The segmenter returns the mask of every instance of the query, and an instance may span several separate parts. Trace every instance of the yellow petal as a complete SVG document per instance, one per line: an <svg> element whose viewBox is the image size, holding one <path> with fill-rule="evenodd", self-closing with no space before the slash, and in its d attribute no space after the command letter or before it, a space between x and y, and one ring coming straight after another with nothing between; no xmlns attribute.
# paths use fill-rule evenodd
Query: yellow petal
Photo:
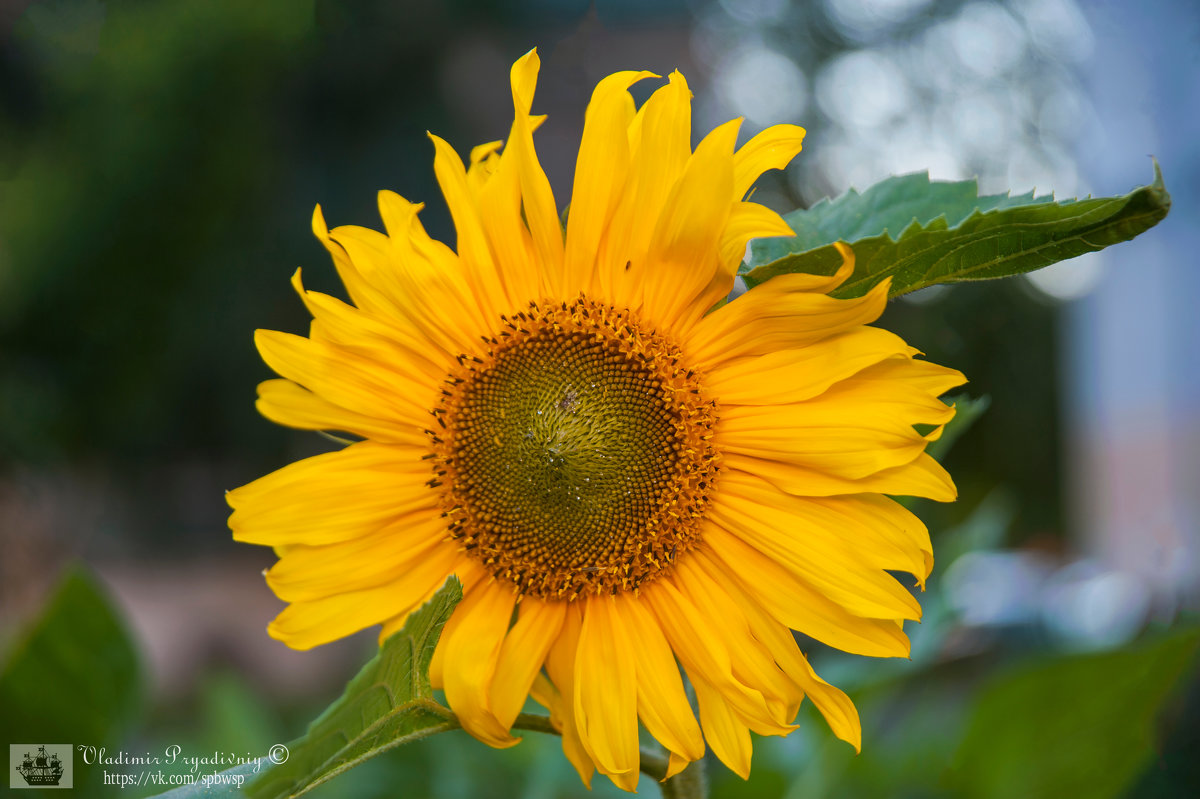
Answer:
<svg viewBox="0 0 1200 799"><path fill-rule="evenodd" d="M518 604L518 618L502 644L491 689L491 707L502 728L510 728L521 710L551 645L560 633L565 615L565 604L560 602L546 602L527 596Z"/></svg>
<svg viewBox="0 0 1200 799"><path fill-rule="evenodd" d="M361 308L378 312L386 312L391 305L369 281L364 279L344 248L330 237L320 205L313 210L312 229L314 234L326 248L332 257L340 279L346 287L348 293L355 305Z"/></svg>
<svg viewBox="0 0 1200 799"><path fill-rule="evenodd" d="M268 634L291 647L303 650L341 638L398 615L407 614L421 605L446 579L445 563L432 559L415 565L400 583L388 583L363 590L349 591L309 601L291 603L268 627Z"/></svg>
<svg viewBox="0 0 1200 799"><path fill-rule="evenodd" d="M386 311L365 310L395 325L403 325L403 330L420 339L441 343L441 338L426 325L420 325L421 316L413 292L436 292L455 298L451 308L442 308L443 324L459 330L472 330L480 323L461 313L462 298L469 300L470 291L459 260L442 245L432 244L416 216L421 207L408 204L406 231L403 235L389 236L358 226L340 226L331 232L332 239L343 247L388 305ZM381 215L401 213L393 202L388 202L387 212L381 205ZM477 314L479 307L467 305ZM397 218L392 225L402 224Z"/></svg>
<svg viewBox="0 0 1200 799"><path fill-rule="evenodd" d="M638 111L629 128L631 158L628 177L607 234L603 239L599 261L613 272L612 298L616 304L636 308L641 306L642 286L651 269L646 256L657 223L666 208L667 198L681 175L690 156L691 94L682 75L675 71L670 75L668 84L655 92Z"/></svg>
<svg viewBox="0 0 1200 799"><path fill-rule="evenodd" d="M713 619L698 608L692 598L683 594L673 581L659 580L644 587L640 596L652 610L677 656L694 681L698 676L713 685L742 718L755 720L757 726L775 733L785 733L789 728L774 719L762 692L739 681L734 674L734 666L727 631L719 619Z"/></svg>
<svg viewBox="0 0 1200 799"><path fill-rule="evenodd" d="M456 556L456 548L445 544L446 531L444 520L425 511L391 523L378 531L347 541L319 546L298 545L289 547L278 562L266 572L267 582L279 598L288 601L307 601L350 590L359 590L387 583L402 583L415 562L439 562L443 577L451 572Z"/></svg>
<svg viewBox="0 0 1200 799"><path fill-rule="evenodd" d="M777 621L835 648L855 654L879 657L906 657L909 652L908 639L891 620L866 619L855 616L773 560L731 534L706 536L706 546L725 566L726 570L736 576L740 587L750 595ZM704 550L692 553L697 559L710 558Z"/></svg>
<svg viewBox="0 0 1200 799"><path fill-rule="evenodd" d="M823 393L836 383L853 375L874 364L908 350L905 342L893 333L874 327L859 327L798 349L780 350L721 364L705 375L706 388L725 405L777 405L810 399Z"/></svg>
<svg viewBox="0 0 1200 799"><path fill-rule="evenodd" d="M881 284L860 298L840 300L806 290L808 275L784 275L768 281L704 317L688 334L689 359L698 367L707 370L723 362L742 357L760 355L780 350L801 348L826 338L875 321L883 311L887 300L887 285Z"/></svg>
<svg viewBox="0 0 1200 799"><path fill-rule="evenodd" d="M432 134L428 134L435 146L435 174L452 216L458 237L457 251L478 306L492 318L513 308L516 303L506 295L491 255L477 207L467 185L465 171L461 160L447 142Z"/></svg>
<svg viewBox="0 0 1200 799"><path fill-rule="evenodd" d="M414 426L419 431L428 425L430 408L434 407L436 396L436 384L415 376L405 376L388 366L382 367L377 363L326 342L275 331L259 330L255 332L255 343L264 361L278 374L303 386L333 404L381 419L391 419Z"/></svg>
<svg viewBox="0 0 1200 799"><path fill-rule="evenodd" d="M753 503L727 501L712 509L711 518L724 529L713 530L707 537L714 541L728 530L857 616L890 619L920 619L920 606L917 600L890 575L859 560L853 551L831 535L822 536L816 531L801 525L795 516Z"/></svg>
<svg viewBox="0 0 1200 799"><path fill-rule="evenodd" d="M270 379L259 384L256 408L265 417L279 424L300 429L342 431L379 441L420 447L428 445L428 436L410 425L396 424L394 420L374 418L339 407L287 379Z"/></svg>
<svg viewBox="0 0 1200 799"><path fill-rule="evenodd" d="M586 599L574 667L574 712L581 740L599 770L614 779L623 775L632 775L635 785L640 763L637 716L637 683L633 656L627 639L619 634L625 631L617 617L616 600L611 596L593 597Z"/></svg>
<svg viewBox="0 0 1200 799"><path fill-rule="evenodd" d="M445 628L437 648L444 649L441 665L444 690L447 701L467 731L485 743L498 748L505 748L516 744L520 740L509 735L507 728L497 720L490 706L488 695L497 660L513 609L515 595L511 586L499 581L478 586L467 594L454 610L453 617L461 617L457 624Z"/></svg>
<svg viewBox="0 0 1200 799"><path fill-rule="evenodd" d="M542 287L547 278L545 266L536 252L533 240L524 220L517 150L510 147L498 158L495 173L489 183L480 190L478 197L480 213L494 260L510 297L539 298L548 293Z"/></svg>
<svg viewBox="0 0 1200 799"><path fill-rule="evenodd" d="M669 76L667 85L655 91L638 112L630 130L630 139L635 196L629 207L636 210L631 221L631 248L634 253L645 253L667 200L691 155L691 93L682 74L676 71Z"/></svg>
<svg viewBox="0 0 1200 799"><path fill-rule="evenodd" d="M674 752L669 752L668 765L663 781L667 780L683 771L692 762L686 758L682 757Z"/></svg>
<svg viewBox="0 0 1200 799"><path fill-rule="evenodd" d="M460 571L463 561L461 553L457 553L458 558L447 571L447 575L439 582L435 582L424 597L409 610L393 616L383 622L378 640L380 647L389 638L403 629L412 613L418 610L432 599L437 592L444 586L448 576ZM443 685L439 670L436 682L433 678L431 667L430 678L434 688L441 691Z"/></svg>
<svg viewBox="0 0 1200 799"><path fill-rule="evenodd" d="M504 142L498 140L473 147L470 153L466 176L468 186L471 194L478 198L481 191L491 178L498 164L497 154Z"/></svg>
<svg viewBox="0 0 1200 799"><path fill-rule="evenodd" d="M856 479L912 462L925 448L926 440L911 428L890 430L850 426L852 409L839 407L832 402L825 403L834 410L843 426L832 423L825 426L814 418L825 414L808 414L791 406L742 406L736 416L732 408L722 419L719 439L723 451L777 460L852 479ZM868 416L863 421L874 420Z"/></svg>
<svg viewBox="0 0 1200 799"><path fill-rule="evenodd" d="M627 129L634 114L633 101L628 90L634 83L647 77L655 77L653 73L626 71L607 76L596 86L586 112L584 128L576 164L565 248L564 285L592 288L594 270L602 271L609 279L604 285L611 286L613 268L623 268L624 259L618 264L596 263L601 241L621 194L629 167L630 157Z"/></svg>
<svg viewBox="0 0 1200 799"><path fill-rule="evenodd" d="M563 257L563 235L557 208L549 182L539 162L532 140L532 130L528 118L534 94L540 62L536 50L532 50L514 64L511 70L511 82L515 113L515 119L508 145L515 154L524 211L542 273L549 281L548 289L554 296L560 293Z"/></svg>
<svg viewBox="0 0 1200 799"><path fill-rule="evenodd" d="M689 158L678 182L672 187L647 247L644 263L635 263L633 268L643 272L645 299L644 315L654 324L678 330L677 320L701 314L707 307L700 295L718 273L718 244L730 215L731 206L727 199L732 185L732 153L741 119L723 124L708 134ZM729 292L733 277L731 269L724 277L725 285L717 288L717 297Z"/></svg>
<svg viewBox="0 0 1200 799"><path fill-rule="evenodd" d="M469 286L458 257L448 246L429 237L417 215L424 205L409 202L393 192L381 191L378 196L380 214L385 224L394 261L393 268L383 275L389 299L399 310L399 315L421 330L425 337L453 358L461 353L487 329L488 321Z"/></svg>
<svg viewBox="0 0 1200 799"><path fill-rule="evenodd" d="M932 570L934 562L933 551L928 529L924 523L908 509L889 497L876 494L864 494L855 496L823 498L818 501L828 507L842 513L859 515L870 518L874 524L869 525L876 536L896 542L906 553L919 552L922 564L920 569L905 569L917 576L921 589Z"/></svg>
<svg viewBox="0 0 1200 799"><path fill-rule="evenodd" d="M767 716L757 713L746 713L735 704L734 713L752 730L764 735L783 735L795 728L792 723L804 694L778 667L769 651L754 637L744 614L724 586L724 581L715 581L700 568L696 559L688 557L676 561L673 581L687 598L707 617L720 620L721 631L727 642L733 676L741 684L752 686L762 694L767 711ZM714 684L714 688L721 689L720 684Z"/></svg>
<svg viewBox="0 0 1200 799"><path fill-rule="evenodd" d="M622 595L617 598L620 611L618 618L623 627L619 633L630 645L636 663L638 715L649 733L673 754L685 763L703 758L704 746L700 729L691 710L675 658L654 616L634 597Z"/></svg>
<svg viewBox="0 0 1200 799"><path fill-rule="evenodd" d="M724 694L701 678L692 677L705 738L715 755L731 770L744 779L750 778L752 747L749 728L737 718L725 700Z"/></svg>
<svg viewBox="0 0 1200 799"><path fill-rule="evenodd" d="M861 726L856 708L843 692L821 679L813 670L800 650L790 630L770 617L756 602L734 582L727 579L732 576L705 559L697 562L715 580L729 587L731 595L745 614L756 638L763 642L783 671L801 687L812 700L837 736L853 745L857 750L861 750Z"/></svg>
<svg viewBox="0 0 1200 799"><path fill-rule="evenodd" d="M719 243L719 265L723 273L734 274L744 257L747 243L754 238L773 236L793 236L794 232L778 213L760 204L747 202L739 202L734 204Z"/></svg>
<svg viewBox="0 0 1200 799"><path fill-rule="evenodd" d="M582 622L581 602L568 603L560 635L552 645L546 661L546 671L564 701L560 703L563 747L564 753L576 770L585 786L590 787L595 768L595 763L581 740L575 710L575 666Z"/></svg>
<svg viewBox="0 0 1200 799"><path fill-rule="evenodd" d="M950 389L967 383L965 376L957 370L926 361L910 358L891 358L881 362L857 376L863 380L878 381L882 384L892 385L903 384L903 390L920 392L928 396L937 397Z"/></svg>
<svg viewBox="0 0 1200 799"><path fill-rule="evenodd" d="M373 533L414 512L434 512L438 498L425 484L429 477L422 450L364 441L339 450L298 461L226 494L226 500L234 510L229 521L235 540L272 546L297 544L316 546L354 539Z"/></svg>
<svg viewBox="0 0 1200 799"><path fill-rule="evenodd" d="M799 664L806 668L808 678L800 680L804 690L825 719L830 728L838 738L851 744L857 752L861 752L861 722L856 708L848 696L842 691L819 677L802 654L799 659Z"/></svg>
<svg viewBox="0 0 1200 799"><path fill-rule="evenodd" d="M454 637L454 631L469 618L464 614L460 614L456 612L446 621L431 659L429 670L429 677L433 688L443 691L445 684L445 642ZM460 557L455 566L453 574L461 582L463 596L477 594L476 587L482 590L495 581L493 575L486 571L478 561L460 552Z"/></svg>
<svg viewBox="0 0 1200 799"><path fill-rule="evenodd" d="M535 678L530 689L530 696L549 711L551 725L561 734L563 727L562 697L555 686L544 673L539 673Z"/></svg>
<svg viewBox="0 0 1200 799"><path fill-rule="evenodd" d="M880 570L906 570L922 579L927 576L932 554L927 532L918 519L888 498L870 494L828 498L796 497L782 492L761 478L730 469L722 477L721 487L723 494L753 503L763 508L763 520L777 528L780 544L786 546L788 540L814 542L814 546L839 549L843 557L855 558L868 567ZM760 513L756 508L751 515Z"/></svg>
<svg viewBox="0 0 1200 799"><path fill-rule="evenodd" d="M925 452L910 463L855 479L803 467L793 463L727 452L723 458L726 467L761 476L782 490L798 496L829 496L870 492L899 496L923 497L943 502L955 501L957 494L954 484L946 470Z"/></svg>
<svg viewBox="0 0 1200 799"><path fill-rule="evenodd" d="M738 150L734 157L734 200L741 200L762 173L771 169L782 169L800 152L806 131L799 126L784 124L770 127L760 132Z"/></svg>
<svg viewBox="0 0 1200 799"><path fill-rule="evenodd" d="M395 315L378 316L365 312L326 294L304 289L301 278L301 271L297 270L293 276L293 285L314 318L310 330L310 338L321 340L334 348L348 350L368 360L386 364L407 378L417 380L428 379L437 380L444 376L451 359L439 356L418 327Z"/></svg>

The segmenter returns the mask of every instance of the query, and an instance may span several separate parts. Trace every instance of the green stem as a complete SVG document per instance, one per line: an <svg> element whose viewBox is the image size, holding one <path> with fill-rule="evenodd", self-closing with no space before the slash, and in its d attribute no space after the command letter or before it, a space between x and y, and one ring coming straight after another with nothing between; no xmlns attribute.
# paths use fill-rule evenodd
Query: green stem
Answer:
<svg viewBox="0 0 1200 799"><path fill-rule="evenodd" d="M662 754L643 748L640 752L640 770L659 783L664 799L706 799L708 795L704 769L702 760L692 764L671 778L665 779L670 760ZM520 713L512 728L558 735L561 734L551 723L548 717L537 714Z"/></svg>
<svg viewBox="0 0 1200 799"><path fill-rule="evenodd" d="M663 799L707 799L708 789L704 766L704 759L692 763L679 773L667 780L660 783Z"/></svg>
<svg viewBox="0 0 1200 799"><path fill-rule="evenodd" d="M540 732L555 735L560 735L560 733L551 723L549 717L536 714L524 713L520 713L513 725L513 729L517 729Z"/></svg>

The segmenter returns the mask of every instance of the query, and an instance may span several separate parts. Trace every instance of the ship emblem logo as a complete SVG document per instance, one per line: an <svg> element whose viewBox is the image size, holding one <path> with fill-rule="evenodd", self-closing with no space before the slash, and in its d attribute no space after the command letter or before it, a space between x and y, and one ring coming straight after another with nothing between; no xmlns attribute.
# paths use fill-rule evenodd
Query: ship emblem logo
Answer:
<svg viewBox="0 0 1200 799"><path fill-rule="evenodd" d="M14 775L10 782L9 788L23 787L38 788L71 787L70 763L60 757L60 751L65 750L69 759L71 751L70 745L37 745L35 751L32 745L10 745L10 762L15 763L14 769L26 785L20 785L20 780Z"/></svg>

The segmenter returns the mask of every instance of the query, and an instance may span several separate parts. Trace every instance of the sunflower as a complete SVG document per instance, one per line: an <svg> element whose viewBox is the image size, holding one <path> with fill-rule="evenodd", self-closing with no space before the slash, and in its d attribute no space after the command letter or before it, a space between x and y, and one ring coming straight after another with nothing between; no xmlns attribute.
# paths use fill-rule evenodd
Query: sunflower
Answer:
<svg viewBox="0 0 1200 799"><path fill-rule="evenodd" d="M361 441L292 464L228 494L235 540L274 547L279 559L265 579L287 606L269 626L270 635L303 650L379 624L386 639L454 573L465 590L437 645L430 676L469 733L495 747L511 746L513 723L529 695L548 707L567 756L588 785L596 769L631 791L639 774L639 723L669 752L672 775L711 749L734 773L749 775L752 732L785 736L807 695L840 738L860 747L860 724L850 699L813 673L792 630L850 653L903 657L910 649L901 625L920 616L919 602L890 572L910 572L922 585L933 564L927 528L887 494L954 499L952 480L924 450L954 413L937 396L964 380L958 372L925 362L898 336L872 326L888 299L886 281L855 300L827 296L853 272L853 253L839 245L844 264L835 275L783 274L724 304L749 238L793 234L778 214L744 198L761 172L786 165L801 150L803 128L769 127L735 151L740 119L719 126L690 149L690 91L678 72L637 109L628 89L651 72L619 72L600 81L588 107L565 226L533 146L531 106L540 62L534 50L510 70L515 117L508 140L476 147L467 165L436 135L434 169L457 230L457 251L429 237L418 220L420 206L387 191L378 196L386 234L358 227L327 229L318 207L313 230L329 251L353 305L293 283L314 319L308 337L259 330L256 348L280 378L260 384L258 408L268 419L296 428L349 432ZM680 669L692 685L698 721Z"/></svg>

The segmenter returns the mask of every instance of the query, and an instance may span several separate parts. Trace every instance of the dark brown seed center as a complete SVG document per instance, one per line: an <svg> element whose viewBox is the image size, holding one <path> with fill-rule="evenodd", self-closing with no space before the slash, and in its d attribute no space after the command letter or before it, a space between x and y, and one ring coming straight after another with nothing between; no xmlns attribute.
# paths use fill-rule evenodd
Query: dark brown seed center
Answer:
<svg viewBox="0 0 1200 799"><path fill-rule="evenodd" d="M443 487L451 534L496 574L515 583L523 592L553 599L632 589L670 565L676 556L693 545L717 469L710 431L716 420L714 403L704 400L697 376L682 365L678 349L659 337L641 330L631 316L581 299L572 303L532 309L508 320L483 357L462 357L463 371L452 376L440 408L435 413L445 430L434 436L437 483Z"/></svg>

